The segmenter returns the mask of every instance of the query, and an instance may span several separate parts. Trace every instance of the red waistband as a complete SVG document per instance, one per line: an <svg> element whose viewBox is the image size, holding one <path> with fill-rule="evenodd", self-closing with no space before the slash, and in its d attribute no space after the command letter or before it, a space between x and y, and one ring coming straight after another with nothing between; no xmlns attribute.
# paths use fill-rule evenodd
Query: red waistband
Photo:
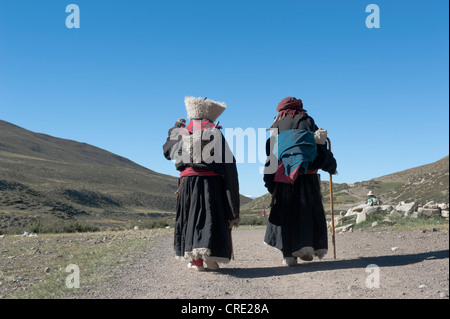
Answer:
<svg viewBox="0 0 450 319"><path fill-rule="evenodd" d="M188 167L187 168L183 170L180 174L180 177L193 176L223 176L221 175L211 171L196 168Z"/></svg>

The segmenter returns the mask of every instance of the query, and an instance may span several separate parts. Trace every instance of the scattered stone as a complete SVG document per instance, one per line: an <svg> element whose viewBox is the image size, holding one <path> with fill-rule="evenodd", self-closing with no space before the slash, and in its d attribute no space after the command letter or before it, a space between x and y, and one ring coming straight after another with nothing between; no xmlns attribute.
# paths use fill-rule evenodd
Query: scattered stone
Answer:
<svg viewBox="0 0 450 319"><path fill-rule="evenodd" d="M363 222L367 220L367 214L364 212L360 212L362 213L357 213L356 224Z"/></svg>
<svg viewBox="0 0 450 319"><path fill-rule="evenodd" d="M419 209L418 207L417 213L422 216L429 218L435 216L440 216L441 214L441 209L439 208L430 208L420 207Z"/></svg>
<svg viewBox="0 0 450 319"><path fill-rule="evenodd" d="M396 251L400 248L398 247L392 247L391 249L392 251Z"/></svg>
<svg viewBox="0 0 450 319"><path fill-rule="evenodd" d="M49 273L50 272L50 268L48 267L46 267L44 271L46 272L44 273Z"/></svg>
<svg viewBox="0 0 450 319"><path fill-rule="evenodd" d="M353 228L354 224L347 224L349 225L340 226L342 227L338 227L334 230L337 232L341 232L341 233L349 231L352 232L353 230Z"/></svg>
<svg viewBox="0 0 450 319"><path fill-rule="evenodd" d="M139 226L134 226L134 230L139 230Z"/></svg>
<svg viewBox="0 0 450 319"><path fill-rule="evenodd" d="M373 222L371 226L371 227L375 227L378 226L378 222Z"/></svg>
<svg viewBox="0 0 450 319"><path fill-rule="evenodd" d="M369 206L365 208L364 208L361 213L366 213L368 215L375 214L380 211L378 206Z"/></svg>
<svg viewBox="0 0 450 319"><path fill-rule="evenodd" d="M402 212L403 212L404 216L407 216L411 214L417 209L418 205L418 203L414 202L407 203L403 202L400 202L395 208L395 210Z"/></svg>
<svg viewBox="0 0 450 319"><path fill-rule="evenodd" d="M449 296L447 292L442 292L439 294L440 298L445 298Z"/></svg>

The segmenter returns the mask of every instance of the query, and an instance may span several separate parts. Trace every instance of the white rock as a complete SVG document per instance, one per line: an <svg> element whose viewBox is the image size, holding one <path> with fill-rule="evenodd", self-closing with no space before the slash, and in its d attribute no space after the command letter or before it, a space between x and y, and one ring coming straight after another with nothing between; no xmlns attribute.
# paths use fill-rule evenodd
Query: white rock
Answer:
<svg viewBox="0 0 450 319"><path fill-rule="evenodd" d="M422 207L427 208L436 208L438 207L436 203L433 201L431 201L427 203Z"/></svg>
<svg viewBox="0 0 450 319"><path fill-rule="evenodd" d="M398 211L403 212L405 216L407 216L411 214L415 211L418 206L418 203L414 202L406 203L402 202L402 203L396 206L395 209Z"/></svg>
<svg viewBox="0 0 450 319"><path fill-rule="evenodd" d="M380 210L390 212L394 210L394 207L391 205L380 205L379 208Z"/></svg>
<svg viewBox="0 0 450 319"><path fill-rule="evenodd" d="M374 214L378 212L379 211L379 207L377 206L368 206L363 209L361 213L364 213L368 215Z"/></svg>
<svg viewBox="0 0 450 319"><path fill-rule="evenodd" d="M345 225L340 227L335 228L335 231L338 232L345 232L351 230L349 231L353 231L353 228L354 224L347 224L349 225Z"/></svg>
<svg viewBox="0 0 450 319"><path fill-rule="evenodd" d="M367 214L364 212L360 212L362 213L357 213L356 224L358 224L367 220Z"/></svg>
<svg viewBox="0 0 450 319"><path fill-rule="evenodd" d="M139 226L134 226L134 230L139 230Z"/></svg>
<svg viewBox="0 0 450 319"><path fill-rule="evenodd" d="M362 212L363 209L367 207L371 207L369 205L365 204L360 204L360 205L353 207L352 210L354 212Z"/></svg>
<svg viewBox="0 0 450 319"><path fill-rule="evenodd" d="M449 210L442 210L441 212L441 216L445 218L449 218Z"/></svg>
<svg viewBox="0 0 450 319"><path fill-rule="evenodd" d="M400 248L398 247L392 247L391 249L392 251L396 251Z"/></svg>

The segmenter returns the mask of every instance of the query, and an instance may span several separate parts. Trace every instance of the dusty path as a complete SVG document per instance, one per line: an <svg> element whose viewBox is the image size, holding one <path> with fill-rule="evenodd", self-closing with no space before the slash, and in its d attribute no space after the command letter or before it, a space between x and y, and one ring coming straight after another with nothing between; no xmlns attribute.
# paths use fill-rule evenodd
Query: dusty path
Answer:
<svg viewBox="0 0 450 319"><path fill-rule="evenodd" d="M333 298L448 298L449 290L449 236L447 232L419 231L407 231L403 232L385 231L377 232L365 231L337 234L337 260L333 260L331 252L321 261L303 262L295 267L286 267L281 265L281 253L273 248L263 244L264 229L257 229L237 230L233 232L236 259L217 271L197 272L186 267L187 262L181 262L174 259L172 252L172 237L165 237L134 260L130 268L123 268L118 271L114 281L88 292L82 298L140 298L163 299L187 298L191 299L204 298L224 299L247 298L265 299L274 298L306 298L310 299ZM366 281L373 285L376 272L367 272L366 267L371 264L379 266L379 288L367 288Z"/></svg>

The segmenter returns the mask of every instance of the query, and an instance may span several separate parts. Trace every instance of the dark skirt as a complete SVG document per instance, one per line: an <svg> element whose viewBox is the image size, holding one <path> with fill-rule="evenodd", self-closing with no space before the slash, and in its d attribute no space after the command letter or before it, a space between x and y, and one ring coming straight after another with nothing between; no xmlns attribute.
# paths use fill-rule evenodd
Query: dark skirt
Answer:
<svg viewBox="0 0 450 319"><path fill-rule="evenodd" d="M191 260L201 258L206 261L214 261L224 263L229 262L232 252L231 234L228 228L227 211L227 203L223 177L219 176L188 176L181 179L176 216L174 245L176 256Z"/></svg>
<svg viewBox="0 0 450 319"><path fill-rule="evenodd" d="M269 245L274 247L282 251L284 257L292 257L303 248L310 247L315 251L328 249L328 240L326 219L322 201L319 177L317 174L299 175L293 184L277 183L275 204L271 211L269 218L264 241Z"/></svg>

